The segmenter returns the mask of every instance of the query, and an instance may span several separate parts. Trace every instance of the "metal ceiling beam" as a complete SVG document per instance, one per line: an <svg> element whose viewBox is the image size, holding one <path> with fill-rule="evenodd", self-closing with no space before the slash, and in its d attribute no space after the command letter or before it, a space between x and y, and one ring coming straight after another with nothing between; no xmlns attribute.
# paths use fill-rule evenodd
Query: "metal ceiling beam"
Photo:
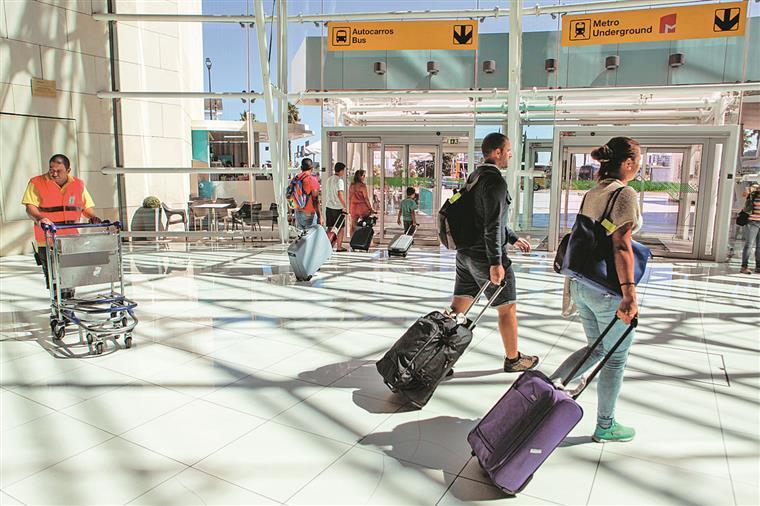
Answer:
<svg viewBox="0 0 760 506"><path fill-rule="evenodd" d="M501 18L509 16L510 10L496 7L489 9L439 10L417 11L369 12L310 14L287 15L287 22L292 23L343 21L376 21L397 19L410 20L463 19ZM691 3L687 0L607 0L609 1L588 2L565 5L522 7L521 15L552 15L579 12L585 13L641 7L651 7L666 6ZM257 17L248 15L187 15L165 14L124 14L94 13L93 19L100 21L141 22L198 22L221 23L257 23ZM276 20L277 16L264 16L264 22L271 23Z"/></svg>

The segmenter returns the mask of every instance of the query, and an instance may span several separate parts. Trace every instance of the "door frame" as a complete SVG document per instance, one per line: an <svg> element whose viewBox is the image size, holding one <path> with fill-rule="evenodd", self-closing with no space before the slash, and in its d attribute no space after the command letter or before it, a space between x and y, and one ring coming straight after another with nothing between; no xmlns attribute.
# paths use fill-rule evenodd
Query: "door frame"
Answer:
<svg viewBox="0 0 760 506"><path fill-rule="evenodd" d="M333 142L337 142L336 162L347 158L347 142L379 142L381 166L380 177L380 188L383 195L385 186L385 166L386 146L401 146L403 150L404 170L408 175L409 151L410 146L435 146L435 183L433 195L433 222L437 223L437 211L441 205L442 161L446 137L468 137L467 147L469 164L473 165L475 160L475 127L449 126L436 127L436 131L429 127L399 127L387 126L383 127L347 126L342 127L322 127L321 160L326 173L330 175L332 170L330 166L333 155ZM380 209L378 209L381 239L385 238L385 195L380 200Z"/></svg>
<svg viewBox="0 0 760 506"><path fill-rule="evenodd" d="M667 255L676 258L694 258L708 260L726 261L728 254L728 236L730 228L729 218L732 202L733 182L738 156L740 129L739 125L727 125L713 126L694 125L690 126L625 126L619 127L555 126L554 131L553 154L553 173L562 177L552 177L550 203L549 251L556 251L559 241L559 218L561 187L565 176L563 152L565 147L595 147L616 136L626 136L634 138L646 147L672 146L703 145L700 173L700 191L697 201L697 214L695 228L695 247L690 255ZM713 227L710 253L704 239L707 225ZM720 156L720 167L715 166L716 156Z"/></svg>

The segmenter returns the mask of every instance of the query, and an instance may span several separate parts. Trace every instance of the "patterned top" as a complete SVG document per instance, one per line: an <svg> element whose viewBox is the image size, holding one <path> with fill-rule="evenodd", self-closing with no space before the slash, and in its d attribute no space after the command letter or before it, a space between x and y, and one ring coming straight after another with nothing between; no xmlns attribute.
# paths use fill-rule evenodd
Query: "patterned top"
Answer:
<svg viewBox="0 0 760 506"><path fill-rule="evenodd" d="M752 197L752 211L749 217L750 220L755 221L760 221L760 190L753 192Z"/></svg>

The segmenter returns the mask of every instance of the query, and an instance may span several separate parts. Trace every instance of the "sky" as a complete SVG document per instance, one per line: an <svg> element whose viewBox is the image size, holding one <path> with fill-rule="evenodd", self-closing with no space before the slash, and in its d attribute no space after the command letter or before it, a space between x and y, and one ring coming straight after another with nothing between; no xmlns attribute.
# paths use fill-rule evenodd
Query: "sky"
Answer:
<svg viewBox="0 0 760 506"><path fill-rule="evenodd" d="M212 59L211 80L211 91L241 91L247 89L246 70L250 67L251 90L258 92L262 90L258 47L255 28L249 28L250 36L249 57L246 53L246 29L237 24L225 23L203 23L203 59L197 63L204 71L204 89L209 91L208 74L203 61L207 57ZM374 12L381 11L491 9L498 5L503 8L509 7L509 0L388 0L381 3L371 0L288 0L288 11L290 15L301 13ZM203 14L226 14L231 15L254 14L253 0L202 0ZM288 27L288 59L290 63L307 36L322 36L323 26L312 23L297 24L292 22ZM560 16L523 16L523 32L560 30ZM320 139L321 112L319 107L299 106L302 122L307 123L316 135L308 140L313 143ZM489 18L479 24L479 33L509 32L509 17L497 18ZM240 120L240 113L247 109L247 105L237 99L224 101L222 120ZM263 101L259 99L251 108L258 121L263 121L265 116ZM558 0L525 0L524 5L556 5ZM266 15L271 14L274 0L264 0ZM749 15L760 16L760 8L754 4ZM277 44L274 39L271 61L276 61ZM562 4L579 3L586 0L561 0ZM290 66L288 71L291 81L293 72L298 72ZM302 140L293 144L293 150L303 144ZM267 25L267 35L271 27Z"/></svg>
<svg viewBox="0 0 760 506"><path fill-rule="evenodd" d="M250 67L251 89L260 93L262 87L255 27L250 29L249 64L247 66L246 43L246 29L237 24L223 23L203 23L204 47L203 60L197 63L204 69L204 90L209 90L208 73L203 62L207 56L212 59L211 78L211 91L241 91L247 89L246 70ZM370 0L288 0L288 14L309 13L362 12L426 10L490 9L498 5L505 8L509 1L483 0L396 0L386 1L381 4ZM254 14L253 0L203 0L203 14ZM290 62L307 36L321 36L323 28L312 23L297 24L291 23L288 27L288 61ZM320 139L321 112L319 107L309 107L299 106L303 123L307 123L316 135L308 140L313 143ZM528 16L524 18L524 31L557 30L559 20L548 16ZM248 108L241 100L224 100L222 120L239 120L241 112ZM480 24L479 33L508 32L508 17L497 19L490 18ZM264 103L260 100L253 104L252 111L260 121L264 119ZM271 14L273 0L264 0L266 14ZM537 0L530 4L554 4L556 0ZM275 39L272 50L272 62L276 59L277 44ZM298 142L293 145L294 150L304 142ZM290 78L295 70L289 67ZM271 31L267 25L268 36Z"/></svg>

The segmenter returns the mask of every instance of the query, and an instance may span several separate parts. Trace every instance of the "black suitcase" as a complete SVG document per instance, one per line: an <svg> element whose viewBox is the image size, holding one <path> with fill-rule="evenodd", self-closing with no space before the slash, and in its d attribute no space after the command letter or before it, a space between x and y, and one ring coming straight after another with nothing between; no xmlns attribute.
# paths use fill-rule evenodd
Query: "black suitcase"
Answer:
<svg viewBox="0 0 760 506"><path fill-rule="evenodd" d="M369 217L360 221L359 226L352 235L350 242L350 247L352 251L360 250L369 251L374 235L374 230L373 226L376 219Z"/></svg>
<svg viewBox="0 0 760 506"><path fill-rule="evenodd" d="M429 400L435 390L471 342L473 329L484 313L503 288L502 283L474 320L467 319L466 315L490 284L486 282L465 313L461 315L450 315L435 311L419 318L376 364L376 368L391 391L402 393L416 408L422 408Z"/></svg>

